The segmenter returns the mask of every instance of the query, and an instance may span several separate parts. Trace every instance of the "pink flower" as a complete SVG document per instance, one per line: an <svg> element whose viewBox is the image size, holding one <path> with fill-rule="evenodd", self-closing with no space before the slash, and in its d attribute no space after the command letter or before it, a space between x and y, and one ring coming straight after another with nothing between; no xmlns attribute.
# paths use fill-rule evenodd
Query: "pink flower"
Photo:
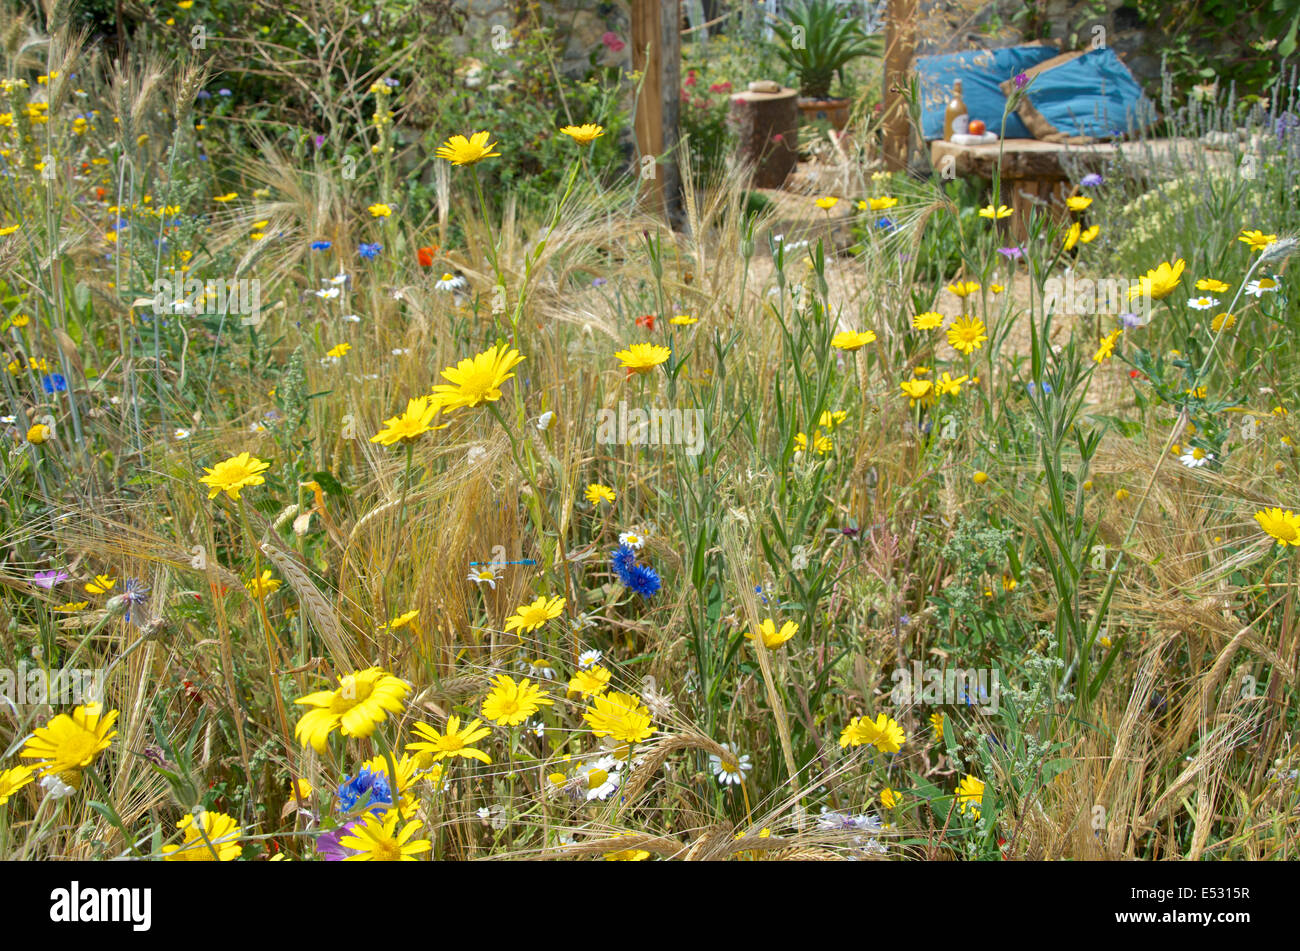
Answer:
<svg viewBox="0 0 1300 951"><path fill-rule="evenodd" d="M712 84L709 88L709 93L729 93L733 87L728 80L727 82Z"/></svg>
<svg viewBox="0 0 1300 951"><path fill-rule="evenodd" d="M622 51L625 47L625 43L620 39L616 33L611 31L603 34L601 38L602 43L612 52L616 53Z"/></svg>
<svg viewBox="0 0 1300 951"><path fill-rule="evenodd" d="M51 589L57 584L62 582L70 577L67 572L60 570L37 571L33 577L33 583L38 586L47 589Z"/></svg>
<svg viewBox="0 0 1300 951"><path fill-rule="evenodd" d="M777 133L772 136L772 141L775 143L780 143L784 141L784 137L782 133Z"/></svg>
<svg viewBox="0 0 1300 951"><path fill-rule="evenodd" d="M694 87L698 82L695 70L689 70L687 79L685 80L684 85L688 87Z"/></svg>

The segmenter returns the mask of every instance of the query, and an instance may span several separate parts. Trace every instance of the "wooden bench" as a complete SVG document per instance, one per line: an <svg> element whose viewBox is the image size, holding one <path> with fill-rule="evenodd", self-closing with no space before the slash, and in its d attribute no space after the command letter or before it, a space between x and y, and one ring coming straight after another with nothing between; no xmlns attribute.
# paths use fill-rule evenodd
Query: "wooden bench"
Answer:
<svg viewBox="0 0 1300 951"><path fill-rule="evenodd" d="M1058 216L1065 216L1064 198L1073 187L1072 178L1091 172L1101 172L1112 163L1122 163L1159 176L1179 167L1191 167L1199 156L1208 155L1213 163L1227 165L1235 159L1230 152L1206 152L1206 147L1195 140L1183 138L1083 145L1074 145L1030 139L1012 139L982 145L964 146L941 140L932 141L930 148L931 162L942 177L976 177L991 182L996 175L1000 181L1000 203L1010 206L1014 213L1010 221L1012 233L1018 239L1024 239L1030 209L1045 207Z"/></svg>

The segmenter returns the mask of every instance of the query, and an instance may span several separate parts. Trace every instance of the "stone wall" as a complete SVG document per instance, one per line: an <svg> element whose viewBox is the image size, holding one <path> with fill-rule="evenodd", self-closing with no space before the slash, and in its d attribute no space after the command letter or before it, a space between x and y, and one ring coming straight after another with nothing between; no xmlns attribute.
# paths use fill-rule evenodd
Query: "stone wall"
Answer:
<svg viewBox="0 0 1300 951"><path fill-rule="evenodd" d="M567 73L579 73L586 68L592 51L598 51L598 63L606 65L624 64L630 67L629 16L627 3L602 0L544 0L538 3L524 0L461 0L456 4L468 14L464 35L453 39L453 50L468 57L492 42L494 35L501 35L500 26L508 31L527 18L530 10L539 15L543 22L555 27L557 36L564 39L564 48L560 68Z"/></svg>

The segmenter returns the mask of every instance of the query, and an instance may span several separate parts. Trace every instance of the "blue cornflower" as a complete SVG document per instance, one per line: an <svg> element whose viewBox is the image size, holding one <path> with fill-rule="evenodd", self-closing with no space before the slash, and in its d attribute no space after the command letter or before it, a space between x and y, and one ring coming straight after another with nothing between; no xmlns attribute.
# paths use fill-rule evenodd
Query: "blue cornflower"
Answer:
<svg viewBox="0 0 1300 951"><path fill-rule="evenodd" d="M889 217L880 217L875 223L877 228L881 230L888 231L894 230L895 225Z"/></svg>
<svg viewBox="0 0 1300 951"><path fill-rule="evenodd" d="M363 243L360 244L358 251L361 257L367 260L375 259L383 250L381 245L377 243Z"/></svg>
<svg viewBox="0 0 1300 951"><path fill-rule="evenodd" d="M122 600L125 607L124 618L130 624L133 608L144 606L147 601L150 590L149 586L135 578L130 578L125 581L122 592L119 596Z"/></svg>
<svg viewBox="0 0 1300 951"><path fill-rule="evenodd" d="M655 571L649 567L636 565L629 571L624 579L624 585L643 597L649 597L657 593L661 587L661 580Z"/></svg>
<svg viewBox="0 0 1300 951"><path fill-rule="evenodd" d="M46 393L51 395L57 392L66 392L67 388L66 380L64 376L57 373L44 375L42 381L42 385Z"/></svg>
<svg viewBox="0 0 1300 951"><path fill-rule="evenodd" d="M622 582L628 573L635 565L635 552L629 545L622 545L614 552L611 561L611 566Z"/></svg>
<svg viewBox="0 0 1300 951"><path fill-rule="evenodd" d="M218 95L225 97L230 97L232 94L231 90L227 88L222 88L218 90Z"/></svg>
<svg viewBox="0 0 1300 951"><path fill-rule="evenodd" d="M1027 394L1034 395L1040 383L1031 382L1026 385ZM1041 385L1042 389L1045 394L1049 394L1053 391L1050 383L1042 383Z"/></svg>
<svg viewBox="0 0 1300 951"><path fill-rule="evenodd" d="M314 251L320 251L329 249L332 245L332 242L323 240L316 241L313 241L310 245L310 249Z"/></svg>
<svg viewBox="0 0 1300 951"><path fill-rule="evenodd" d="M636 564L636 551L628 545L621 545L614 553L611 559L611 565L622 584L643 597L650 597L661 589L661 579L652 568Z"/></svg>
<svg viewBox="0 0 1300 951"><path fill-rule="evenodd" d="M381 813L392 804L392 795L387 776L382 773L374 772L367 766L362 768L357 777L353 778L345 777L337 792L340 812L350 813L364 798L367 802L367 811Z"/></svg>
<svg viewBox="0 0 1300 951"><path fill-rule="evenodd" d="M754 589L755 593L760 596L764 605L768 605L768 599L764 593L761 585L756 585Z"/></svg>

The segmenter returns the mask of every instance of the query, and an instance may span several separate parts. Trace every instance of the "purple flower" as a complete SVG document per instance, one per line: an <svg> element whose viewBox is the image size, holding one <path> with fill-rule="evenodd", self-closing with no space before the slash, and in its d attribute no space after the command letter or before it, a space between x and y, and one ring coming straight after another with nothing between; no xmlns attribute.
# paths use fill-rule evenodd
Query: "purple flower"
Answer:
<svg viewBox="0 0 1300 951"><path fill-rule="evenodd" d="M1018 246L998 248L998 253L1010 260L1018 260L1022 258L1024 253L1023 249Z"/></svg>
<svg viewBox="0 0 1300 951"><path fill-rule="evenodd" d="M230 97L232 94L231 90L227 88L222 88L218 90L218 95L225 97Z"/></svg>
<svg viewBox="0 0 1300 951"><path fill-rule="evenodd" d="M358 252L363 259L370 260L374 259L381 253L383 249L381 245L377 243L366 243L362 242L359 247Z"/></svg>
<svg viewBox="0 0 1300 951"><path fill-rule="evenodd" d="M314 137L314 144L317 149L321 148L323 146L326 137L322 134L319 134Z"/></svg>
<svg viewBox="0 0 1300 951"><path fill-rule="evenodd" d="M341 838L350 835L355 827L361 824L361 820L353 820L331 832L325 833L317 838L316 851L323 856L326 861L342 861L352 855L358 854L357 850L351 849L341 845Z"/></svg>
<svg viewBox="0 0 1300 951"><path fill-rule="evenodd" d="M1029 78L1026 73L1022 72L1015 75L1013 80L1015 88L1018 90L1023 90L1029 83Z"/></svg>
<svg viewBox="0 0 1300 951"><path fill-rule="evenodd" d="M1079 183L1081 187L1094 187L1102 185L1104 180L1099 173L1089 173L1082 178Z"/></svg>
<svg viewBox="0 0 1300 951"><path fill-rule="evenodd" d="M1122 326L1127 329L1131 329L1141 326L1142 321L1138 314L1131 312L1126 312L1119 315L1118 319Z"/></svg>
<svg viewBox="0 0 1300 951"><path fill-rule="evenodd" d="M60 570L37 571L33 577L33 583L38 586L48 590L70 577L67 572Z"/></svg>
<svg viewBox="0 0 1300 951"><path fill-rule="evenodd" d="M122 593L119 595L125 607L124 619L129 623L132 619L131 615L134 608L142 607L147 601L150 590L149 586L135 578L130 578L125 581Z"/></svg>
<svg viewBox="0 0 1300 951"><path fill-rule="evenodd" d="M607 279L602 277L597 277L592 280L592 287L599 287L604 285L607 283Z"/></svg>

